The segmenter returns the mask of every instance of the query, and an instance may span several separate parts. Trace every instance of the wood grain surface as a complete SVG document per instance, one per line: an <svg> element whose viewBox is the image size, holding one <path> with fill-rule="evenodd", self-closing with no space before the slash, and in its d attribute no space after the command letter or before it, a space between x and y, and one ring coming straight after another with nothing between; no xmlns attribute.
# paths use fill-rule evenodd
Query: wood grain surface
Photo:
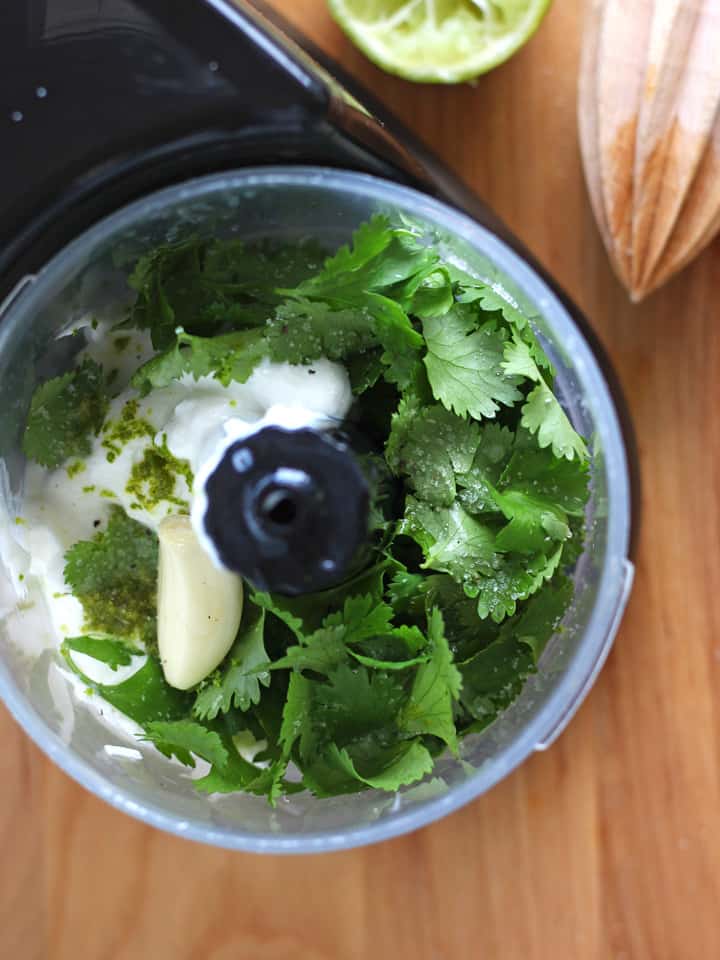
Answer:
<svg viewBox="0 0 720 960"><path fill-rule="evenodd" d="M634 595L609 662L573 724L550 751L535 756L494 790L441 823L381 846L319 857L279 858L232 854L164 836L120 814L86 793L51 765L5 715L0 713L0 959L5 960L346 960L453 960L470 957L509 960L708 960L720 957L720 584L720 417L716 408L720 375L720 242L642 307L632 307L610 272L581 178L575 112L581 0L557 0L541 31L516 58L471 88L419 88L382 74L365 61L333 25L322 0L275 0L278 7L354 72L490 202L590 316L616 364L636 422L644 477L644 520Z"/></svg>

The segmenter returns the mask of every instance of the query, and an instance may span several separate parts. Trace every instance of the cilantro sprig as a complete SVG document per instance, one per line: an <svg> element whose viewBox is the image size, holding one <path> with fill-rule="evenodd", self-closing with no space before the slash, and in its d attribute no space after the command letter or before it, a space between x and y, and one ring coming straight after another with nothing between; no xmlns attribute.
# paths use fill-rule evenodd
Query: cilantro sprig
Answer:
<svg viewBox="0 0 720 960"><path fill-rule="evenodd" d="M91 453L93 436L100 432L109 404L109 397L104 380L102 368L91 357L84 357L74 369L59 377L46 381L37 388L33 396L23 439L23 450L29 458L48 468L57 468L72 457L81 458Z"/></svg>

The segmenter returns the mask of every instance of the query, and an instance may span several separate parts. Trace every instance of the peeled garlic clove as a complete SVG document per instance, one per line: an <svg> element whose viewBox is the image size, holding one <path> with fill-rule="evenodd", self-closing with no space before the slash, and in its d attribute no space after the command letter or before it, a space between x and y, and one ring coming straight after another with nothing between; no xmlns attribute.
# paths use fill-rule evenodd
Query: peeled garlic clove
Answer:
<svg viewBox="0 0 720 960"><path fill-rule="evenodd" d="M216 568L198 540L187 515L165 518L159 527L158 629L159 651L165 678L170 685L181 690L190 688L202 680L219 665L231 648L237 634L243 610L243 580L234 573Z"/></svg>

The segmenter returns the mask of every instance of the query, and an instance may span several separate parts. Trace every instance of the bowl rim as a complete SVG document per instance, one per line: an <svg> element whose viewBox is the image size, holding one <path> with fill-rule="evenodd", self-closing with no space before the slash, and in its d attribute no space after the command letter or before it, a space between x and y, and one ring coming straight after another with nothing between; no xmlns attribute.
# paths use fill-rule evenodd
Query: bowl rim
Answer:
<svg viewBox="0 0 720 960"><path fill-rule="evenodd" d="M14 681L6 664L0 658L0 697L14 718L41 750L69 776L112 806L149 825L174 835L233 850L276 854L338 851L385 840L419 829L460 808L498 783L537 749L545 749L565 727L589 691L610 650L629 595L634 569L629 557L631 533L632 495L628 457L616 402L595 352L561 299L538 272L504 241L461 211L418 190L371 175L325 167L301 165L239 168L196 178L151 192L97 221L54 256L33 278L26 278L23 291L7 307L11 313L20 301L24 309L41 295L42 288L63 276L67 265L108 234L122 230L147 213L230 188L321 186L330 189L352 189L389 206L404 206L480 250L487 259L500 266L545 316L549 310L562 321L561 338L576 364L582 363L590 386L608 414L604 453L615 465L608 479L608 557L599 582L597 597L582 640L584 657L575 655L539 712L495 755L484 762L466 781L450 788L446 794L421 801L380 820L342 830L315 831L299 835L258 834L181 818L154 802L138 801L130 789L111 784L96 769L74 752L45 723ZM0 352L3 345L5 324L0 324Z"/></svg>

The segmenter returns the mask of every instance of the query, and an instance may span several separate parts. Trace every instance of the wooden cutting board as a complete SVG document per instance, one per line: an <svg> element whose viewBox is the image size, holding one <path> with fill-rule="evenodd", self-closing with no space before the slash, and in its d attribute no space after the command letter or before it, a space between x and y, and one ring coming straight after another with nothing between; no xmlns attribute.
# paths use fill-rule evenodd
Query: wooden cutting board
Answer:
<svg viewBox="0 0 720 960"><path fill-rule="evenodd" d="M549 752L537 755L493 791L439 824L381 846L314 858L255 857L208 849L154 832L89 796L45 760L6 716L0 715L0 960L367 960L456 960L479 957L495 960L713 960L720 956L720 678L720 309L720 244L716 241L692 267L639 308L631 306L609 269L584 190L578 153L575 106L582 0L558 0L538 35L514 60L473 87L442 89L415 87L379 73L356 52L331 21L322 0L274 0L279 8L353 71L491 203L589 315L618 367L637 427L644 478L644 519L635 592L613 653L597 685L569 729Z"/></svg>

